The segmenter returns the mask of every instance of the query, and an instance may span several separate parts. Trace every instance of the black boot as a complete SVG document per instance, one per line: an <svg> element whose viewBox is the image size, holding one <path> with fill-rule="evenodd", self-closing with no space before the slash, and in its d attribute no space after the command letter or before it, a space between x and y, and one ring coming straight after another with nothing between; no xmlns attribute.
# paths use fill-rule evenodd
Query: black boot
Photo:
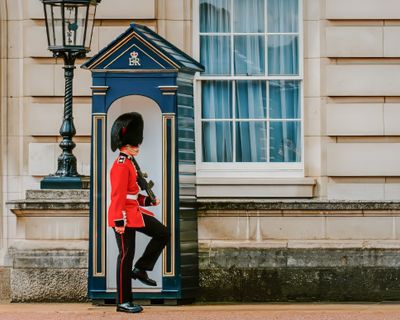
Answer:
<svg viewBox="0 0 400 320"><path fill-rule="evenodd" d="M139 269L135 267L132 272L132 277L133 279L137 279L143 283L150 286L157 286L157 282L149 278L146 271L144 270Z"/></svg>
<svg viewBox="0 0 400 320"><path fill-rule="evenodd" d="M117 309L115 309L119 312L135 313L139 313L143 311L143 309L140 305L134 304L131 302L124 302L126 303L118 304L117 305Z"/></svg>

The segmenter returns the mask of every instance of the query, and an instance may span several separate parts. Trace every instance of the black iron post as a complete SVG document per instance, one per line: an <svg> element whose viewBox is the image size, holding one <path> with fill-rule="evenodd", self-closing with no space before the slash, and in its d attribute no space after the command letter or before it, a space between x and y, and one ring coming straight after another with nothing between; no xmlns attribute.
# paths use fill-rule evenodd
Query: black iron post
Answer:
<svg viewBox="0 0 400 320"><path fill-rule="evenodd" d="M64 102L64 108L63 121L59 132L63 139L59 145L62 150L61 154L58 158L58 164L56 174L45 177L41 182L41 189L66 188L82 188L81 176L77 170L77 160L73 153L73 150L76 145L72 138L76 135L76 131L73 120L73 81L76 58L84 56L86 54L78 51L77 51L55 52L55 57L63 58L64 64L65 89Z"/></svg>
<svg viewBox="0 0 400 320"><path fill-rule="evenodd" d="M69 177L75 177L80 176L77 171L76 157L73 155L72 151L76 145L72 140L76 133L76 131L73 120L73 81L75 65L75 61L77 54L69 52L64 54L64 68L65 86L64 109L64 115L62 124L59 132L63 139L60 144L60 148L64 151L62 153L58 158L58 168L55 174L56 176Z"/></svg>

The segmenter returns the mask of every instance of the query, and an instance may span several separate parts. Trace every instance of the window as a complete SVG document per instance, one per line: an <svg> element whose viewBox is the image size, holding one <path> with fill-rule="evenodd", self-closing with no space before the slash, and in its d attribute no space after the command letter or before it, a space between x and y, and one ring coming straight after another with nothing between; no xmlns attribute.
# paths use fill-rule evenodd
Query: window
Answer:
<svg viewBox="0 0 400 320"><path fill-rule="evenodd" d="M198 78L200 85L201 110L198 121L201 141L201 163L240 163L244 165L248 163L289 163L298 164L302 162L302 156L301 59L301 43L299 21L300 0L198 0L199 10L198 24L199 32L199 54L201 63L205 66L205 72Z"/></svg>

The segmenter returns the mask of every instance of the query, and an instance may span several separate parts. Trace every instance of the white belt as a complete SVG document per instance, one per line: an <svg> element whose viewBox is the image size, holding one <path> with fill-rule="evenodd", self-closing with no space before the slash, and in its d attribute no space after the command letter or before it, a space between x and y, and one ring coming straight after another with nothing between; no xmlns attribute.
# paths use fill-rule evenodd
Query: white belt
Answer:
<svg viewBox="0 0 400 320"><path fill-rule="evenodd" d="M138 194L127 194L126 199L133 200L137 200L138 198Z"/></svg>

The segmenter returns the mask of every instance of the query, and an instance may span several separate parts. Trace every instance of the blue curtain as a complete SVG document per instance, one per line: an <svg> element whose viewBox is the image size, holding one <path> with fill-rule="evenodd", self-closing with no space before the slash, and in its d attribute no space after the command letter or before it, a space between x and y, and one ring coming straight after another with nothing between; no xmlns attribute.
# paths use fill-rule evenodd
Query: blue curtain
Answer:
<svg viewBox="0 0 400 320"><path fill-rule="evenodd" d="M231 89L232 83L229 81L204 81L202 88L202 116L203 120L202 124L203 161L208 162L233 162L233 148L232 117L232 94ZM207 121L207 119L212 119L212 121Z"/></svg>
<svg viewBox="0 0 400 320"><path fill-rule="evenodd" d="M270 118L275 119L300 119L301 116L300 111L299 98L300 100L300 89L298 81L293 81L288 80L284 81L269 81L269 114Z"/></svg>
<svg viewBox="0 0 400 320"><path fill-rule="evenodd" d="M267 40L268 44L268 75L296 75L299 73L298 58L299 52L298 35L269 35ZM269 33L294 33L298 32L298 15L299 11L298 4L298 0L268 0L267 4L268 24L267 28Z"/></svg>
<svg viewBox="0 0 400 320"><path fill-rule="evenodd" d="M299 75L299 70L298 59L299 53L298 36L286 35L268 35L268 75Z"/></svg>
<svg viewBox="0 0 400 320"><path fill-rule="evenodd" d="M205 74L212 75L231 75L231 42L229 36L207 36L205 35L200 37L201 52L200 61L205 67Z"/></svg>
<svg viewBox="0 0 400 320"><path fill-rule="evenodd" d="M236 75L265 75L265 43L264 36L241 36L234 36L234 66Z"/></svg>
<svg viewBox="0 0 400 320"><path fill-rule="evenodd" d="M264 7L265 1L263 0L234 0L234 19L233 24L234 32L241 33L265 33L265 17L264 19L265 11Z"/></svg>
<svg viewBox="0 0 400 320"><path fill-rule="evenodd" d="M231 22L231 0L200 0L200 32L230 32Z"/></svg>
<svg viewBox="0 0 400 320"><path fill-rule="evenodd" d="M293 33L298 32L298 27L299 23L298 19L299 17L299 13L298 0L268 0L267 5L268 24L267 28L269 33Z"/></svg>
<svg viewBox="0 0 400 320"><path fill-rule="evenodd" d="M270 162L297 162L301 161L301 121L299 120L301 116L300 111L300 93L298 81L269 81L269 100L270 128Z"/></svg>
<svg viewBox="0 0 400 320"><path fill-rule="evenodd" d="M270 162L297 162L301 161L301 156L300 131L301 126L299 121L283 121L285 122L277 121L270 121Z"/></svg>
<svg viewBox="0 0 400 320"><path fill-rule="evenodd" d="M268 137L267 132L267 124L266 120L267 115L266 104L266 81L236 81L236 119L259 119L264 121L240 121L236 122L236 162L267 162L267 141Z"/></svg>
<svg viewBox="0 0 400 320"><path fill-rule="evenodd" d="M230 36L216 35L200 35L200 61L205 67L205 74L214 75L231 75L231 40ZM231 0L200 0L200 33L226 33L231 31Z"/></svg>
<svg viewBox="0 0 400 320"><path fill-rule="evenodd" d="M299 81L239 81L231 80L227 81L202 81L202 118L203 162L292 162L301 161L301 147L300 96ZM297 75L299 71L299 42L297 34L279 34L283 33L298 33L298 0L200 0L200 58L206 69L205 75L242 75L246 76L261 75ZM237 107L233 111L233 97ZM235 98L233 94L233 86L235 86ZM266 67L266 53L268 58Z"/></svg>

